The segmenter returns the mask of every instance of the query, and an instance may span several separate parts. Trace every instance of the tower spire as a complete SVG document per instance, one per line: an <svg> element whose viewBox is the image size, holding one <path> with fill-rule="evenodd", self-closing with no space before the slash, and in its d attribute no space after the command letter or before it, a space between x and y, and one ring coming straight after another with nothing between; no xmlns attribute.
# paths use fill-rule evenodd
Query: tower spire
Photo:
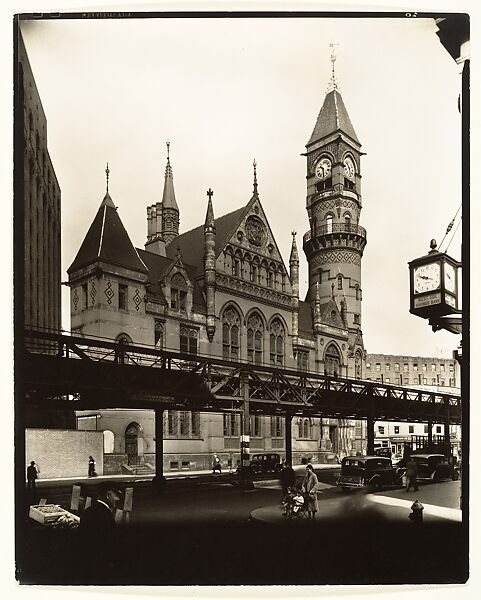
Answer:
<svg viewBox="0 0 481 600"><path fill-rule="evenodd" d="M110 172L108 162L107 162L105 171L106 175L106 193L110 192L109 191L109 176Z"/></svg>
<svg viewBox="0 0 481 600"><path fill-rule="evenodd" d="M176 200L174 189L172 168L170 162L170 147L171 141L166 141L167 151L167 162L165 170L164 185L162 200L162 235L167 245L171 243L174 238L179 234L179 209Z"/></svg>
<svg viewBox="0 0 481 600"><path fill-rule="evenodd" d="M255 159L254 157L253 166L254 175L253 182L253 195L257 197L258 195L258 191L257 174L256 170L257 164Z"/></svg>
<svg viewBox="0 0 481 600"><path fill-rule="evenodd" d="M335 46L340 45L336 43L330 43L329 45L331 49L331 55L330 59L332 64L331 77L329 81L328 91L337 90L339 91L339 86L336 80L335 71L335 64L337 57L335 51Z"/></svg>

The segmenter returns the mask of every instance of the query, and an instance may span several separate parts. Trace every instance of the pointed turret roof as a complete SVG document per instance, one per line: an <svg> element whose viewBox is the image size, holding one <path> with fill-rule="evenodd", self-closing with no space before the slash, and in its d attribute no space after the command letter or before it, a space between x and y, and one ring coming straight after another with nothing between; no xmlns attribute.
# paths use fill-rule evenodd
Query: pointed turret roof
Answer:
<svg viewBox="0 0 481 600"><path fill-rule="evenodd" d="M147 267L140 258L131 241L125 229L110 195L107 191L94 219L73 262L67 271L70 274L99 260L120 266L140 272L147 273Z"/></svg>
<svg viewBox="0 0 481 600"><path fill-rule="evenodd" d="M167 163L165 171L164 187L162 201L163 209L170 208L179 211L176 201L173 182L173 176L169 153L168 154L167 159ZM168 141L167 146L169 151L170 144Z"/></svg>
<svg viewBox="0 0 481 600"><path fill-rule="evenodd" d="M295 264L299 265L299 258L296 241L296 233L294 230L292 233L292 243L289 264Z"/></svg>
<svg viewBox="0 0 481 600"><path fill-rule="evenodd" d="M205 221L204 226L205 227L213 227L215 230L215 221L214 217L212 201L212 197L213 193L209 187L208 193L207 191L208 199L208 204Z"/></svg>
<svg viewBox="0 0 481 600"><path fill-rule="evenodd" d="M326 94L323 104L318 116L313 132L307 145L313 144L315 142L320 140L337 131L341 131L358 144L360 144L349 117L348 113L341 95L336 88Z"/></svg>

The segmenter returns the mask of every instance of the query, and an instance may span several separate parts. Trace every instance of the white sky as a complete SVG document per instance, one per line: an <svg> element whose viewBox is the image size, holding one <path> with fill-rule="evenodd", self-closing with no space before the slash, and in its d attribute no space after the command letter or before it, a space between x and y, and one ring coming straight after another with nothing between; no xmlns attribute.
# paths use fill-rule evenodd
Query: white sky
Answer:
<svg viewBox="0 0 481 600"><path fill-rule="evenodd" d="M257 159L260 197L284 259L288 265L292 229L297 230L299 248L307 225L304 151L325 94L331 70L329 42L338 43L336 74L351 121L367 155L362 159L363 205L360 222L367 229L368 241L362 264L363 328L366 351L449 357L461 338L447 332L433 333L427 322L409 314L408 261L428 252L431 237L440 242L461 201L461 128L457 103L461 85L460 69L438 41L433 19L186 19L29 21L21 26L48 123L48 147L62 191L62 256L63 280L104 195L106 161L110 167L110 190L122 220L135 246L143 247L146 235L146 206L161 200L166 156L165 140L170 139L176 196L181 213L181 232L203 223L209 185L214 191L214 210L217 217L247 203L252 194L252 160ZM460 260L461 226L448 251ZM307 290L307 262L301 260L301 299ZM64 288L63 325L69 329L68 289Z"/></svg>

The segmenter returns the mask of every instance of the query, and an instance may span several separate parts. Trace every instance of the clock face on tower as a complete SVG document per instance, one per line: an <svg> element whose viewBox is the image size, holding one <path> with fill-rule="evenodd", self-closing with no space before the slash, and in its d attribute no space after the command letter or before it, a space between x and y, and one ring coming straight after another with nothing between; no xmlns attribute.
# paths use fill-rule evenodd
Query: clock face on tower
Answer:
<svg viewBox="0 0 481 600"><path fill-rule="evenodd" d="M445 276L444 281L445 289L450 292L454 293L456 285L455 278L455 269L450 263L445 263L444 268L444 272Z"/></svg>
<svg viewBox="0 0 481 600"><path fill-rule="evenodd" d="M353 179L354 177L355 171L355 167L353 162L351 158L347 157L344 161L344 170L345 174L349 179Z"/></svg>
<svg viewBox="0 0 481 600"><path fill-rule="evenodd" d="M428 292L436 289L440 287L441 273L440 264L437 262L420 266L414 270L414 292L419 293Z"/></svg>
<svg viewBox="0 0 481 600"><path fill-rule="evenodd" d="M331 162L328 157L324 157L316 164L315 171L316 177L322 180L326 179L331 173Z"/></svg>

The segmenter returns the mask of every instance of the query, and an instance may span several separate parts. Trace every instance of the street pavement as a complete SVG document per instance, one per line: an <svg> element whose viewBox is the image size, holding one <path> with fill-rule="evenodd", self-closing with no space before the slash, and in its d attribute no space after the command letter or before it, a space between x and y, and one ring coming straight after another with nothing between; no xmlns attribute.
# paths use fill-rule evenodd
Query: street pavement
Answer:
<svg viewBox="0 0 481 600"><path fill-rule="evenodd" d="M467 576L467 545L462 524L449 513L436 514L431 507L458 513L460 482L449 482L420 486L419 492L406 493L403 489L387 490L372 494L361 491L346 494L335 486L338 468L317 469L320 482L318 495L320 508L316 521L289 522L280 516L275 523L256 518L256 512L265 510L281 512L281 489L277 479L256 480L254 489L244 490L230 483L227 474L214 475L203 473L187 482L175 477L161 493L155 491L148 480L119 482L134 487L133 510L129 525L118 528L114 550L98 554L101 549L82 546L75 530L64 532L41 526L26 517L21 533L17 566L20 579L26 583L79 585L89 583L136 585L189 585L389 583L421 583L462 582ZM50 502L63 497L60 503L68 509L72 482L44 482L35 491L35 498L42 496ZM415 498L425 504L424 524L418 527L409 520L410 506ZM96 570L84 569L85 557L95 556ZM86 477L85 488L94 483Z"/></svg>

